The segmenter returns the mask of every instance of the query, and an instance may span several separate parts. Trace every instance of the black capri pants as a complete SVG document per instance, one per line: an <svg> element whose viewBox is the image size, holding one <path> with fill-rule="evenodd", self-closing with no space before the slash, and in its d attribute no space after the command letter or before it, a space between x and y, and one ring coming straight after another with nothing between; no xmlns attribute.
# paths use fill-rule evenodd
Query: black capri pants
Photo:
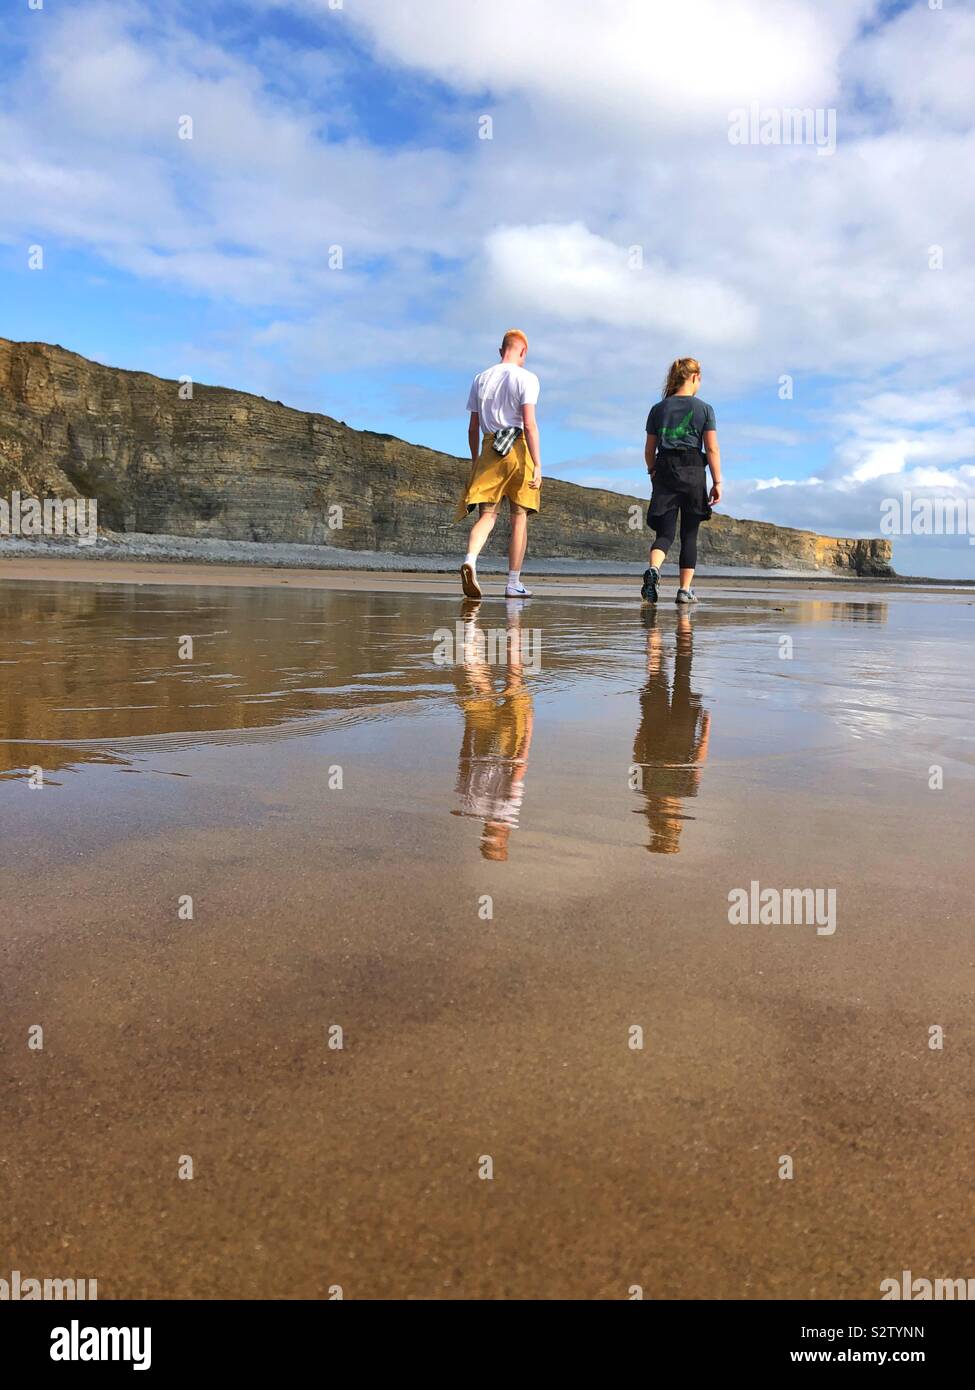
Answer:
<svg viewBox="0 0 975 1390"><path fill-rule="evenodd" d="M647 523L656 533L653 548L667 552L676 537L678 515L680 519L681 543L679 561L680 569L696 569L698 529L702 521L710 519L712 510L708 502L706 466L703 454L696 450L664 450L657 453Z"/></svg>

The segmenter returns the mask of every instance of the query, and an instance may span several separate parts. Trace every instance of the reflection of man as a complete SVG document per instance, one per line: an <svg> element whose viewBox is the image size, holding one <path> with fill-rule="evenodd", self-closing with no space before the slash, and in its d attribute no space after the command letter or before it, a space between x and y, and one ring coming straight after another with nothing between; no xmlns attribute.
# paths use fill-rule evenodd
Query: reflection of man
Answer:
<svg viewBox="0 0 975 1390"><path fill-rule="evenodd" d="M508 604L508 640L503 649L508 663L503 667L504 687L497 692L485 655L487 645L476 623L478 604L470 604L465 610L464 678L467 687L462 699L465 723L458 765L457 791L461 799L461 808L452 814L478 818L484 822L480 845L483 857L500 862L508 858L508 837L518 827L533 726L533 701L524 682L521 649L520 603Z"/></svg>
<svg viewBox="0 0 975 1390"><path fill-rule="evenodd" d="M647 681L640 695L641 718L634 742L633 764L641 769L641 787L651 837L647 849L655 853L678 853L683 819L683 799L697 795L709 741L710 713L702 708L701 696L691 690L692 634L690 615L685 611L679 613L672 690L668 685L661 630L657 626L656 610L647 613Z"/></svg>

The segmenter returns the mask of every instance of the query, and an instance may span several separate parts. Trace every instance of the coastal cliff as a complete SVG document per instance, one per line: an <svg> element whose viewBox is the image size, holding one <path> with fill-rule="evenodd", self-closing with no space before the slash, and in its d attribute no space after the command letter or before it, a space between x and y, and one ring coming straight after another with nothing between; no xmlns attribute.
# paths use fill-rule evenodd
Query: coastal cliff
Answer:
<svg viewBox="0 0 975 1390"><path fill-rule="evenodd" d="M0 496L97 497L100 525L113 530L265 542L289 542L428 555L457 555L464 530L449 520L470 462L231 389L192 384L192 399L182 399L179 382L105 366L54 345L0 340ZM892 573L890 541L838 538L715 514L700 536L700 563L883 575ZM542 514L531 524L534 555L633 561L643 558L647 533L630 525L633 507L645 512L646 500L546 478Z"/></svg>

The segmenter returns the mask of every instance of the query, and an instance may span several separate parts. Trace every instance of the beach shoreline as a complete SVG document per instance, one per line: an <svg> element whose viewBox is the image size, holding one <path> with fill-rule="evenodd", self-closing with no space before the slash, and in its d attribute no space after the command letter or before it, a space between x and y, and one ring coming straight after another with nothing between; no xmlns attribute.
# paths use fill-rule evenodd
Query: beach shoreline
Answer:
<svg viewBox="0 0 975 1390"><path fill-rule="evenodd" d="M240 587L364 588L431 587L434 591L455 581L460 561L443 557L310 546L160 536L98 542L97 547L81 547L69 541L0 541L0 579L81 583L190 584ZM731 583L757 590L770 587L864 586L886 592L907 587L971 588L975 581L933 579L924 577L860 575L840 570L752 569L708 565L694 580L701 592ZM601 593L607 585L630 585L641 578L644 562L597 561L564 557L534 557L525 573L531 583L552 593L591 584ZM505 556L483 556L479 572L490 581L507 573ZM676 566L664 565L664 579L676 578Z"/></svg>
<svg viewBox="0 0 975 1390"><path fill-rule="evenodd" d="M336 569L211 562L114 560L106 558L94 566L85 558L0 557L0 581L51 581L88 584L145 584L259 588L285 586L316 589L353 589L427 591L458 590L457 568L405 570L390 567ZM814 574L806 576L773 574L696 576L694 588L703 590L743 583L758 589L773 587L799 588L836 582L845 589L862 585L886 590L900 586L897 580ZM541 591L557 593L582 588L632 587L633 576L625 574L588 574L580 569L577 573L525 575ZM500 565L481 573L500 583L505 571Z"/></svg>

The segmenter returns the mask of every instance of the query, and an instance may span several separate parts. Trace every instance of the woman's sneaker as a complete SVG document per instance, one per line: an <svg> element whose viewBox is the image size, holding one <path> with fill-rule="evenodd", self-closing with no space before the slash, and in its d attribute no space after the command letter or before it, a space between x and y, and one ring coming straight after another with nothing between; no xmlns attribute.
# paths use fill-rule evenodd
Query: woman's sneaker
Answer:
<svg viewBox="0 0 975 1390"><path fill-rule="evenodd" d="M505 597L510 599L513 598L527 598L533 596L531 591L520 583L514 586L508 585L505 590Z"/></svg>
<svg viewBox="0 0 975 1390"><path fill-rule="evenodd" d="M644 602L653 603L658 602L659 570L655 567L650 567L644 572L641 597Z"/></svg>
<svg viewBox="0 0 975 1390"><path fill-rule="evenodd" d="M676 604L681 605L693 604L698 601L694 593L693 588L688 589L679 589L676 596Z"/></svg>

